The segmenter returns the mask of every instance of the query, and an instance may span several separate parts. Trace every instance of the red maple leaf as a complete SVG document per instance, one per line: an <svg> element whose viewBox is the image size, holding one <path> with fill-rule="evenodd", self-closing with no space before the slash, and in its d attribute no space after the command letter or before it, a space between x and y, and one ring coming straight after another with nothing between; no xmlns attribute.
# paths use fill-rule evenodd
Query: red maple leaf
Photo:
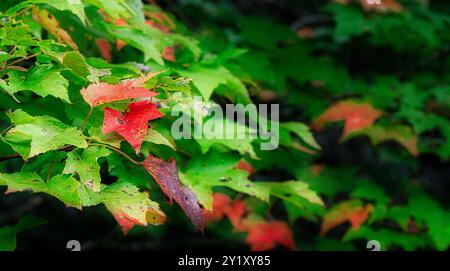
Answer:
<svg viewBox="0 0 450 271"><path fill-rule="evenodd" d="M256 171L254 167L248 162L245 159L241 159L235 167L237 169L246 171L250 174L248 175L253 175Z"/></svg>
<svg viewBox="0 0 450 271"><path fill-rule="evenodd" d="M239 200L234 200L230 205L225 208L224 212L227 217L230 221L236 231L245 231L247 230L247 226L245 222L244 223L244 219L248 213L248 211L247 207L243 201Z"/></svg>
<svg viewBox="0 0 450 271"><path fill-rule="evenodd" d="M364 128L372 126L375 121L382 115L382 111L378 110L374 108L369 104L365 103L356 103L352 101L341 101L331 106L321 115L314 121L313 125L316 130L320 130L326 122L334 122L338 121L345 120L344 130L343 137L347 136L350 132L360 130Z"/></svg>
<svg viewBox="0 0 450 271"><path fill-rule="evenodd" d="M240 200L231 201L230 197L221 193L213 193L213 208L212 212L206 212L206 217L209 221L221 219L225 214L233 226L234 230L240 232L248 232L246 242L251 245L251 249L254 251L263 251L273 249L276 245L280 245L289 249L294 249L295 245L292 232L286 223L282 221L266 221L257 216L252 217L250 209L244 201Z"/></svg>
<svg viewBox="0 0 450 271"><path fill-rule="evenodd" d="M221 193L214 193L212 196L213 200L212 209L212 211L204 209L204 214L206 223L222 219L225 214L225 209L231 204L231 200L229 196L225 194Z"/></svg>
<svg viewBox="0 0 450 271"><path fill-rule="evenodd" d="M115 131L123 137L133 148L137 154L140 150L141 145L144 140L148 130L148 121L159 118L163 116L158 110L155 104L149 101L144 100L136 102L130 104L124 114L116 110L109 108L104 108L104 121L102 131L105 134L110 133Z"/></svg>
<svg viewBox="0 0 450 271"><path fill-rule="evenodd" d="M168 162L150 155L142 164L158 184L165 195L169 198L172 204L172 199L175 200L196 227L203 232L205 221L202 209L195 194L189 189L181 184L179 179L177 166L175 160L171 158Z"/></svg>
<svg viewBox="0 0 450 271"><path fill-rule="evenodd" d="M105 83L97 83L89 85L87 88L84 88L80 91L83 98L91 107L94 107L106 103L110 102L136 98L150 98L156 95L156 93L147 89L143 87L144 83L154 76L158 74L158 72L152 72L138 78L133 79L125 80L116 85Z"/></svg>
<svg viewBox="0 0 450 271"><path fill-rule="evenodd" d="M166 47L163 49L162 56L164 59L172 62L176 62L175 51L175 47L173 46L168 46L170 47Z"/></svg>
<svg viewBox="0 0 450 271"><path fill-rule="evenodd" d="M258 224L250 228L246 241L251 245L251 251L261 251L270 250L274 248L277 244L281 245L289 249L294 249L295 245L292 232L286 222L280 221L274 221L270 222L266 222Z"/></svg>

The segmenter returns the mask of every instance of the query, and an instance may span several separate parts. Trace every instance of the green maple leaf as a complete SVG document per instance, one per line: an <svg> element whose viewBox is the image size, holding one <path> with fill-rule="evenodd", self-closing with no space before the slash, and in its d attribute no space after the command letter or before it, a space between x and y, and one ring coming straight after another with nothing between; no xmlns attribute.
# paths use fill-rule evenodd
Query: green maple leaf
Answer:
<svg viewBox="0 0 450 271"><path fill-rule="evenodd" d="M154 202L149 199L148 193L140 192L138 188L128 183L122 182L117 182L114 184L110 185L100 192L101 201L114 216L120 225L123 231L126 233L136 224L144 226L150 224L148 223L157 225L165 222L165 215L160 209L158 203Z"/></svg>
<svg viewBox="0 0 450 271"><path fill-rule="evenodd" d="M125 18L129 18L133 15L135 15L133 9L127 4L128 0L117 0L113 1L107 0L83 0L85 3L93 5L103 10L110 16L114 19Z"/></svg>
<svg viewBox="0 0 450 271"><path fill-rule="evenodd" d="M90 147L84 150L82 154L80 155L74 151L68 154L68 156L63 173L68 174L73 173L77 173L81 181L88 187L94 191L100 191L100 186L101 180L99 170L100 172L100 167L97 162L99 158L108 156L112 153L108 149L96 147Z"/></svg>
<svg viewBox="0 0 450 271"><path fill-rule="evenodd" d="M36 193L45 193L53 196L57 198L68 206L80 209L82 208L82 203L79 195L80 183L71 176L69 175L57 175L53 177L46 183L40 176L33 172L22 171L11 174L0 173L0 185L4 185L8 187L8 192L30 191Z"/></svg>
<svg viewBox="0 0 450 271"><path fill-rule="evenodd" d="M169 147L174 150L175 150L175 145L164 136L155 129L153 128L149 128L148 131L147 135L144 140L146 142L148 142L159 145L165 145Z"/></svg>
<svg viewBox="0 0 450 271"><path fill-rule="evenodd" d="M125 233L129 231L136 224L145 226L149 224L161 224L165 222L165 214L159 209L159 205L149 199L149 194L145 192L140 192L138 188L130 183L122 182L117 182L111 185L106 186L98 193L89 189L70 175L56 175L46 182L38 175L33 172L22 171L11 174L0 173L0 186L8 186L8 192L15 192L28 191L36 193L45 193L58 199L68 206L80 209L84 206L94 206L100 204L104 204L108 210L112 213Z"/></svg>
<svg viewBox="0 0 450 271"><path fill-rule="evenodd" d="M68 80L63 77L60 73L60 69L52 66L53 65L39 65L41 66L36 66L27 72L13 71L8 72L8 83L1 81L0 86L12 95L18 92L23 91L30 90L38 95L42 97L53 96L62 100L68 103L71 103L68 95Z"/></svg>
<svg viewBox="0 0 450 271"><path fill-rule="evenodd" d="M428 228L428 233L431 238L439 250L446 250L450 245L450 213L446 211L434 200L423 192L415 191L411 196L409 203L409 209L413 217L420 221L425 222Z"/></svg>
<svg viewBox="0 0 450 271"><path fill-rule="evenodd" d="M264 185L270 188L271 195L275 196L293 204L301 208L304 206L304 201L301 199L305 199L311 203L323 206L324 204L322 200L315 191L311 190L308 184L300 181L286 181L284 182L272 182L264 183Z"/></svg>
<svg viewBox="0 0 450 271"><path fill-rule="evenodd" d="M380 242L381 246L381 250L387 250L390 248L397 246L403 247L405 250L412 251L429 246L430 244L429 240L422 237L424 236L411 235L382 228L378 230L374 230L366 226L362 226L357 230L350 230L343 236L343 241L351 241L360 239L371 240L376 240Z"/></svg>
<svg viewBox="0 0 450 271"><path fill-rule="evenodd" d="M239 79L232 74L229 70L222 66L209 66L198 64L190 65L189 69L177 71L182 75L193 79L193 83L207 102L215 90L221 85L225 85L229 91L224 96L238 102L249 103L250 99L246 88Z"/></svg>
<svg viewBox="0 0 450 271"><path fill-rule="evenodd" d="M254 159L258 159L258 158L253 148L252 143L255 140L250 137L251 134L255 133L255 130L248 127L237 122L234 122L226 118L222 119L214 117L204 121L204 125L210 125L212 131L214 131L214 136L203 132L203 137L200 139L195 139L200 146L201 150L203 154L207 153L211 148L213 146L217 145L221 145L226 147L232 150L238 151L242 155L248 155ZM228 133L232 134L231 138L227 137Z"/></svg>
<svg viewBox="0 0 450 271"><path fill-rule="evenodd" d="M351 196L356 198L360 198L370 200L372 200L383 205L387 204L389 202L389 198L381 187L372 182L366 181L360 181L356 187L351 193Z"/></svg>
<svg viewBox="0 0 450 271"><path fill-rule="evenodd" d="M8 226L0 228L0 251L11 251L15 250L17 245L16 240L16 235L21 232L47 223L47 221L43 219L29 215L21 217L19 221L16 225L12 226Z"/></svg>
<svg viewBox="0 0 450 271"><path fill-rule="evenodd" d="M15 126L6 133L2 138L3 141L8 144L20 154L25 160L29 158L48 151L57 149L67 144L83 148L87 148L87 143L84 137L80 131L73 127L68 126L56 119L49 116L31 116L19 109L8 114L9 117Z"/></svg>
<svg viewBox="0 0 450 271"><path fill-rule="evenodd" d="M84 25L86 21L86 16L84 10L85 4L80 0L28 0L22 2L19 4L10 8L6 13L12 15L23 9L32 5L38 4L47 5L51 6L61 11L65 11L66 10L71 12L79 18Z"/></svg>
<svg viewBox="0 0 450 271"><path fill-rule="evenodd" d="M141 29L123 28L119 27L110 27L109 30L115 37L124 41L128 44L136 48L144 53L144 61L154 60L157 64L163 65L164 63L158 44L158 39L160 39L163 33L156 33L156 35L149 36L146 31L144 31Z"/></svg>
<svg viewBox="0 0 450 271"><path fill-rule="evenodd" d="M308 126L302 123L298 122L288 122L280 124L280 143L285 146L292 147L293 142L290 133L292 133L299 137L302 141L306 143L307 145L316 149L320 149L320 147L314 138Z"/></svg>

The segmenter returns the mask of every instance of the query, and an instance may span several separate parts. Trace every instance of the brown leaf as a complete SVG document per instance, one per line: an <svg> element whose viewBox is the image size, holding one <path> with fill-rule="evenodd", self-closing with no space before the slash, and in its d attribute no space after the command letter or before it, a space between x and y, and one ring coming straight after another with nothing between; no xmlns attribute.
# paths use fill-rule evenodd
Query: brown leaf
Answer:
<svg viewBox="0 0 450 271"><path fill-rule="evenodd" d="M205 221L202 209L195 194L189 189L181 184L179 179L177 166L175 160L171 158L168 162L150 155L143 163L143 165L159 185L164 194L169 197L170 201L175 200L196 227L203 232Z"/></svg>
<svg viewBox="0 0 450 271"><path fill-rule="evenodd" d="M43 9L39 9L37 6L33 6L32 13L33 19L37 21L40 25L53 35L60 43L67 44L73 48L74 50L78 50L78 47L71 37L64 29L60 28L59 23L54 16L50 14L47 10Z"/></svg>

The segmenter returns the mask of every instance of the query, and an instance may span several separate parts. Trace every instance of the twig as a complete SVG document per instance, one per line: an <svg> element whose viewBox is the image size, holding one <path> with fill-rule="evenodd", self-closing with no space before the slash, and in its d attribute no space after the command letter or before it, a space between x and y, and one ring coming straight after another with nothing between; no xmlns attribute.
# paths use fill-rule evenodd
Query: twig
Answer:
<svg viewBox="0 0 450 271"><path fill-rule="evenodd" d="M326 22L331 20L331 17L321 14L315 14L311 15L310 15L302 17L290 24L290 28L295 31L299 29L301 27L305 25L307 25L322 22Z"/></svg>
<svg viewBox="0 0 450 271"><path fill-rule="evenodd" d="M91 107L91 108L85 119L83 124L81 128L81 131L84 131L86 125L93 112L93 107Z"/></svg>
<svg viewBox="0 0 450 271"><path fill-rule="evenodd" d="M2 157L0 157L0 162L2 162L13 159L22 157L21 156L21 155L17 153L9 155ZM65 151L70 149L74 147L73 145L66 145L58 149L58 151Z"/></svg>
<svg viewBox="0 0 450 271"><path fill-rule="evenodd" d="M2 162L13 159L22 157L20 155L16 153L17 154L13 154L2 157L0 157L0 162Z"/></svg>
<svg viewBox="0 0 450 271"><path fill-rule="evenodd" d="M114 147L106 144L100 143L92 142L88 144L92 146L97 146L106 147L120 154L126 158L131 162L134 164L139 165L143 164L142 163L135 160L128 155L117 148Z"/></svg>
<svg viewBox="0 0 450 271"><path fill-rule="evenodd" d="M31 58L38 56L41 53L36 53L31 55L18 59L13 61L6 66L7 67L11 66L19 62L30 59Z"/></svg>
<svg viewBox="0 0 450 271"><path fill-rule="evenodd" d="M14 15L13 18L16 18L20 16L24 13L33 8L33 6L27 6L29 7L25 8L19 12Z"/></svg>
<svg viewBox="0 0 450 271"><path fill-rule="evenodd" d="M4 134L5 133L13 127L11 124L10 126L9 126L4 130L1 132L0 131L0 135Z"/></svg>
<svg viewBox="0 0 450 271"><path fill-rule="evenodd" d="M46 182L48 182L50 178L52 172L53 164L53 160L50 164L49 169L47 175Z"/></svg>

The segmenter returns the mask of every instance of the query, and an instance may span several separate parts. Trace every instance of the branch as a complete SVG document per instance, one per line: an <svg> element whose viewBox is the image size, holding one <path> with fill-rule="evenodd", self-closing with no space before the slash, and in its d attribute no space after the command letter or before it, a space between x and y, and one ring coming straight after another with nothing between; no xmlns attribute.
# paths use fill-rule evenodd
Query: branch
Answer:
<svg viewBox="0 0 450 271"><path fill-rule="evenodd" d="M117 148L114 147L106 144L93 142L88 144L92 146L97 146L106 147L120 154L126 158L131 162L134 164L139 165L143 164L142 163L135 160L128 155Z"/></svg>

